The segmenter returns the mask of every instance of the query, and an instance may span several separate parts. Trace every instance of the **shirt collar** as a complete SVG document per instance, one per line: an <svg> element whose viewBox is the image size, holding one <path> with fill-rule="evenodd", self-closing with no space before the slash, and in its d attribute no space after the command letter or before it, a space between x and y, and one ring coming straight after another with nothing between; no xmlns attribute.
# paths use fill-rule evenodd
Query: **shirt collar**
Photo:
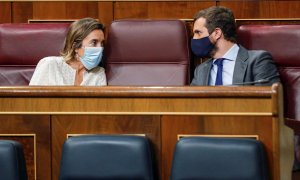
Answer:
<svg viewBox="0 0 300 180"><path fill-rule="evenodd" d="M239 46L236 44L235 44L224 54L223 58L225 58L227 60L234 61L236 60L239 49Z"/></svg>

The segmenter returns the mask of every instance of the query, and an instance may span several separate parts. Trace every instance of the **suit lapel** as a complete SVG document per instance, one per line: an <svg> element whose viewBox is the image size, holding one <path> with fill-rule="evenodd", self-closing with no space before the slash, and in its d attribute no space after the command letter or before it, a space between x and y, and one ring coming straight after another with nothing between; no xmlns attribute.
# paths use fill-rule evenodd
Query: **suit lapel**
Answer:
<svg viewBox="0 0 300 180"><path fill-rule="evenodd" d="M233 78L233 84L238 83L243 83L244 78L247 67L248 53L248 51L244 48L241 45L237 56L237 57L234 69Z"/></svg>
<svg viewBox="0 0 300 180"><path fill-rule="evenodd" d="M212 65L212 60L214 59L211 59L207 60L207 61L204 66L205 66L203 70L203 77L205 77L201 79L204 81L200 83L203 84L205 86L209 85L209 81L210 73Z"/></svg>

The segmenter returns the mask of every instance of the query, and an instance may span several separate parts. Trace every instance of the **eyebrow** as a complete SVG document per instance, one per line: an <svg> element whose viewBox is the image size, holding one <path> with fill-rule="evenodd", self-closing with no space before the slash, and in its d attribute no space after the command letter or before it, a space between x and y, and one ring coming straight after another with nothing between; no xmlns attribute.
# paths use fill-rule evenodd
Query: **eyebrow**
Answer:
<svg viewBox="0 0 300 180"><path fill-rule="evenodd" d="M91 39L90 42L96 41L100 41L97 39Z"/></svg>

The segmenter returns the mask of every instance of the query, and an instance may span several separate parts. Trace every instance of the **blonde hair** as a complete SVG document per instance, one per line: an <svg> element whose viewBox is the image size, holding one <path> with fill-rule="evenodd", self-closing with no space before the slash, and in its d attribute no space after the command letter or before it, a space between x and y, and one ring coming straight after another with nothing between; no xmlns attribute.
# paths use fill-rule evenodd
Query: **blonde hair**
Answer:
<svg viewBox="0 0 300 180"><path fill-rule="evenodd" d="M72 23L69 28L64 42L64 47L60 54L64 59L67 62L71 60L76 58L76 54L75 50L81 47L83 39L89 35L93 30L97 30L98 29L103 31L104 33L104 25L92 18L83 18Z"/></svg>

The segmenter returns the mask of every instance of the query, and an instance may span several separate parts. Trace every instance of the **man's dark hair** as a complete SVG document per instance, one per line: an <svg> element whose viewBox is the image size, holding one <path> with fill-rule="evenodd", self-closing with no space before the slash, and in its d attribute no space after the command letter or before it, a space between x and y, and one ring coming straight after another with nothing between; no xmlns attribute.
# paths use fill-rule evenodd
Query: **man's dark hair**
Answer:
<svg viewBox="0 0 300 180"><path fill-rule="evenodd" d="M207 20L206 21L205 27L209 30L208 31L210 35L215 29L215 28L219 28L222 30L225 39L234 43L236 43L236 25L234 16L231 10L225 7L218 6L214 6L203 10L200 10L194 17L194 22L201 17Z"/></svg>

